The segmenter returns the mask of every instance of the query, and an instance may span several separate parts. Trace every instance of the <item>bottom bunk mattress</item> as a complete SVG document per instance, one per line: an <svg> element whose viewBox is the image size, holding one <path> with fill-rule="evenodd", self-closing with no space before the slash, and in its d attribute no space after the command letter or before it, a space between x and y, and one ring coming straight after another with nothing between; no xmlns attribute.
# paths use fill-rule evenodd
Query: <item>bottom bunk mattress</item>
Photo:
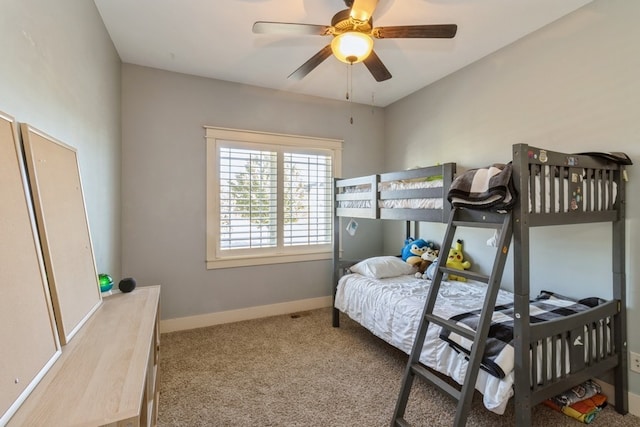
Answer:
<svg viewBox="0 0 640 427"><path fill-rule="evenodd" d="M389 268L390 264L376 262L374 270L359 268L357 273L347 274L340 279L336 290L335 307L388 343L410 355L431 282ZM513 394L514 373L513 322L513 293L499 289L481 369L476 382L476 389L482 393L485 407L498 414L504 413L508 401ZM583 333L571 336L574 357L583 358L585 363L615 357L611 344L611 318L615 310L615 303L608 302L610 313L593 318L594 308L606 302L597 298L588 298L578 301L543 290L536 299L531 301L529 308L531 324L550 321L568 316L566 320L579 313L591 316L584 324L601 325L586 327ZM456 334L444 330L438 325L430 324L420 358L421 363L452 378L460 384L464 382L468 363L466 358L472 343ZM475 330L487 289L487 284L474 282L442 281L434 311L437 316L457 321L461 325ZM581 367L580 361L573 365L570 349L562 352L561 347L568 344L557 337L552 340L545 338L546 344L537 347L532 364L539 367L547 366L546 374L539 368L536 374L538 384ZM556 331L546 337L555 336L561 332Z"/></svg>
<svg viewBox="0 0 640 427"><path fill-rule="evenodd" d="M409 275L377 279L354 273L343 276L338 283L335 301L335 307L385 341L406 353L410 353L423 310L430 284L427 280L419 279ZM464 355L451 347L448 342L440 338L441 326L430 324L424 346L420 359L421 363L452 378L459 383L463 383L468 363ZM473 282L442 281L434 313L441 317L448 318L481 308L486 291L486 285ZM498 414L504 413L508 400L513 394L514 372L510 372L502 379L493 376L480 369L475 387L483 394L483 401L486 408ZM513 294L500 289L496 301L497 305L513 303Z"/></svg>

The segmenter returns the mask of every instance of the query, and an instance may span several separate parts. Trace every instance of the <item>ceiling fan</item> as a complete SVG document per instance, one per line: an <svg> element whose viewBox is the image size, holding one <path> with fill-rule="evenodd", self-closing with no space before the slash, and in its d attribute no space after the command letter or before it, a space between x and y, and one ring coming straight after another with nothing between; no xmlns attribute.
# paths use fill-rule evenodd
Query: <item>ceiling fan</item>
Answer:
<svg viewBox="0 0 640 427"><path fill-rule="evenodd" d="M348 8L340 11L334 15L331 21L331 25L258 21L253 24L253 33L333 36L332 42L318 52L287 77L299 80L303 78L313 70L332 54L342 61L349 64L363 62L376 81L380 82L392 78L391 74L373 50L373 39L394 38L453 38L457 31L457 24L417 25L381 27L374 27L372 17L379 0L343 0Z"/></svg>

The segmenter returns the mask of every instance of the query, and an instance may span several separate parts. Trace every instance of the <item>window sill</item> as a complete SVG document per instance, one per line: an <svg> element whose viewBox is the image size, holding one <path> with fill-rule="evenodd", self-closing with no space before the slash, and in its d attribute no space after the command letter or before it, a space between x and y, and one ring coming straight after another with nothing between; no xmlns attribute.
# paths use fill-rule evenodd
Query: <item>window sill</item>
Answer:
<svg viewBox="0 0 640 427"><path fill-rule="evenodd" d="M230 268L263 265L288 263L299 262L325 260L330 260L334 257L332 252L324 252L320 253L303 254L289 255L284 255L264 256L257 258L246 257L240 258L232 258L213 260L208 260L206 263L207 269L211 269Z"/></svg>

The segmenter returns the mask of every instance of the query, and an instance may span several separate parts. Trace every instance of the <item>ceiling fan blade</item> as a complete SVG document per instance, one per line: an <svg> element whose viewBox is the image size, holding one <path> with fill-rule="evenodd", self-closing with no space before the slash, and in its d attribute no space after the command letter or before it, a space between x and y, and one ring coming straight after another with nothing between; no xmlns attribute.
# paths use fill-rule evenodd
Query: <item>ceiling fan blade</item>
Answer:
<svg viewBox="0 0 640 427"><path fill-rule="evenodd" d="M388 70L374 51L371 51L368 57L363 61L365 65L375 79L375 80L379 82L387 80L391 78L392 76Z"/></svg>
<svg viewBox="0 0 640 427"><path fill-rule="evenodd" d="M301 66L296 70L288 76L288 78L298 80L302 79L325 60L332 54L331 45L329 44L322 49L308 60Z"/></svg>
<svg viewBox="0 0 640 427"><path fill-rule="evenodd" d="M435 25L423 25L401 26L377 27L372 30L372 35L377 38L452 38L456 35L457 29L457 24L437 24Z"/></svg>
<svg viewBox="0 0 640 427"><path fill-rule="evenodd" d="M261 34L282 34L305 35L328 35L331 27L323 25L296 23L274 22L258 21L253 24L253 32Z"/></svg>
<svg viewBox="0 0 640 427"><path fill-rule="evenodd" d="M356 20L363 22L367 22L372 16L378 4L378 0L353 0L353 3L351 7L350 17Z"/></svg>

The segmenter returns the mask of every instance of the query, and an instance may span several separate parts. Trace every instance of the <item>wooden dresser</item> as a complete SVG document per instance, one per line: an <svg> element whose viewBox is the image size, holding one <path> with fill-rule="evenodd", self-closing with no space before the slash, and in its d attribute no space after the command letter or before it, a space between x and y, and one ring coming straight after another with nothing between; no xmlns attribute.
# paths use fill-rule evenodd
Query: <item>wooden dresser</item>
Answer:
<svg viewBox="0 0 640 427"><path fill-rule="evenodd" d="M104 426L123 427L156 426L159 391L158 390L159 332L159 286L138 287L131 293L117 293L104 297L102 304L70 342L62 348L62 354L9 421L8 426Z"/></svg>

